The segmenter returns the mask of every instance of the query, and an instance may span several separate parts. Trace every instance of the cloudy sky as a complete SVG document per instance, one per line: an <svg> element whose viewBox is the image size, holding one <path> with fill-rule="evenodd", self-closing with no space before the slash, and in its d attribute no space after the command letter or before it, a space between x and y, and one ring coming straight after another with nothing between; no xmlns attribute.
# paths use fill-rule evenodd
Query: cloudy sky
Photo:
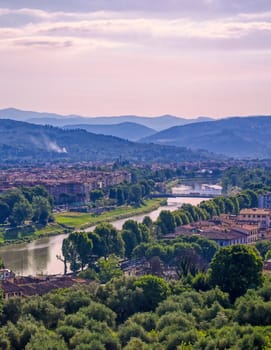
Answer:
<svg viewBox="0 0 271 350"><path fill-rule="evenodd" d="M85 116L132 114L152 116L166 114L189 117L208 115L215 117L235 115L271 114L271 0L265 0L43 0L0 0L0 108L13 107L30 110L53 112L64 114L80 114Z"/></svg>

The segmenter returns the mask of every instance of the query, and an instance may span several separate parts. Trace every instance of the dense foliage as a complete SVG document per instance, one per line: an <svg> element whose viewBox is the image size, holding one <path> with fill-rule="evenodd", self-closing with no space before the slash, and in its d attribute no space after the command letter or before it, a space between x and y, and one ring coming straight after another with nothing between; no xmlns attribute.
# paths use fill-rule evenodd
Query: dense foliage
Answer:
<svg viewBox="0 0 271 350"><path fill-rule="evenodd" d="M240 189L258 191L262 192L263 191L271 191L271 169L266 167L260 168L261 167L253 168L248 168L240 167L234 166L236 167L231 167L225 170L222 177L222 181L223 189L225 192L240 188Z"/></svg>
<svg viewBox="0 0 271 350"><path fill-rule="evenodd" d="M199 205L184 204L181 208L173 212L166 210L161 211L156 222L152 222L147 216L143 223L138 223L132 220L127 220L120 231L116 230L112 225L107 223L98 225L93 232L86 234L81 234L81 246L75 245L72 241L75 235L71 234L68 238L64 240L62 250L65 262L70 263L71 270L75 271L87 265L91 265L92 258L98 259L102 257L106 258L112 254L122 258L140 258L145 257L149 258L158 257L164 263L168 265L181 266L181 270L189 270L194 269L195 272L204 269L204 266L209 263L216 249L211 249L212 253L205 252L208 256L203 256L195 246L195 238L191 237L188 245L175 251L175 247L166 248L161 240L167 239L167 235L175 232L176 227L202 220L210 219L224 213L231 214L238 214L241 209L255 206L255 202L257 197L253 191L249 190L241 192L234 196L226 197L219 197L201 202ZM206 240L202 239L197 242L200 247ZM86 252L81 253L82 246L86 247ZM180 261L179 256L186 257ZM178 238L181 240L185 238Z"/></svg>
<svg viewBox="0 0 271 350"><path fill-rule="evenodd" d="M34 187L24 187L2 193L0 197L0 224L3 224L7 222L12 226L18 226L23 224L27 220L32 222L38 224L46 225L50 219L52 221L52 199L44 187L40 186L36 186Z"/></svg>
<svg viewBox="0 0 271 350"><path fill-rule="evenodd" d="M88 286L75 287L71 289L55 291L42 297L36 296L24 299L14 298L0 302L0 320L1 324L0 333L0 349L7 349L49 349L102 349L159 349L163 350L194 349L241 349L248 350L271 349L270 325L271 319L271 279L266 278L262 287L248 290L246 294L238 298L232 304L227 294L216 287L203 292L195 290L192 282L188 280L173 281L167 282L159 277L146 275L142 277L116 278L102 286L93 283Z"/></svg>

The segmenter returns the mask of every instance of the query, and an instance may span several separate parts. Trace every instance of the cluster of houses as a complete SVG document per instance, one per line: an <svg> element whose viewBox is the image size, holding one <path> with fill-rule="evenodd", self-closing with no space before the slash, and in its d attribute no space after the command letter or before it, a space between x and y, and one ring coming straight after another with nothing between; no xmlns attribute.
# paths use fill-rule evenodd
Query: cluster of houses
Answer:
<svg viewBox="0 0 271 350"><path fill-rule="evenodd" d="M172 238L182 234L191 235L198 235L214 241L221 246L228 246L236 244L252 244L261 239L266 239L271 238L271 210L258 208L254 208L252 209L244 209L240 211L239 215L228 215L224 214L207 221L201 221L178 227L174 234L168 236Z"/></svg>
<svg viewBox="0 0 271 350"><path fill-rule="evenodd" d="M253 244L257 241L263 239L271 239L271 193L266 193L259 197L259 208L242 209L238 215L234 215L224 214L207 221L201 221L177 227L175 233L166 236L166 238L174 238L180 235L198 235L214 241L219 245L223 247L238 244ZM7 269L0 269L0 278L1 286L5 298L17 296L25 297L35 295L41 295L49 292L54 289L71 287L76 284L86 284L87 280L79 279L71 275L57 276L47 276L31 277L16 276L13 272ZM144 258L136 261L123 261L121 267L126 275L142 275L148 273L162 275L166 278L177 278L176 271L169 267L164 266L158 257L155 257L150 261ZM268 260L265 264L265 268L271 269L271 260L268 266Z"/></svg>
<svg viewBox="0 0 271 350"><path fill-rule="evenodd" d="M94 189L97 189L115 185L125 182L131 183L131 174L128 172L123 170L99 171L89 170L88 167L80 166L67 166L63 167L54 165L47 168L38 168L30 167L24 168L13 168L6 170L0 170L0 192L11 189L17 188L20 186L30 186L43 185L54 199L54 203L57 204L62 203L64 198L73 196L75 202L83 203L89 201L89 192Z"/></svg>
<svg viewBox="0 0 271 350"><path fill-rule="evenodd" d="M89 283L86 280L75 277L71 275L64 275L42 276L16 276L13 272L8 269L0 269L0 280L1 286L3 293L4 298L8 299L12 297L27 297L35 295L42 295L47 293L55 289L64 288L68 288L78 284L80 285Z"/></svg>

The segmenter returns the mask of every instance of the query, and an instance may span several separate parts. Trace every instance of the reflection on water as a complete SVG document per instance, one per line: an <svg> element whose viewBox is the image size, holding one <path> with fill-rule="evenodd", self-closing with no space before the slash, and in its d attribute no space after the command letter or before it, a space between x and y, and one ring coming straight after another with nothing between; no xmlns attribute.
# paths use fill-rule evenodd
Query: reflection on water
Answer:
<svg viewBox="0 0 271 350"><path fill-rule="evenodd" d="M26 275L35 275L40 273L49 274L56 274L63 273L64 269L63 262L57 259L55 255L61 255L62 240L67 237L66 233L61 235L42 238L29 243L14 244L9 246L0 247L0 255L4 262L6 267L12 270L17 274ZM206 198L181 198L168 198L168 206L162 206L150 213L133 216L129 218L142 223L144 217L148 215L152 220L156 220L161 210L175 210L184 203L189 203L195 205L199 204L202 200L206 200ZM121 229L127 218L125 219L117 220L111 223L118 229ZM94 226L88 229L93 230Z"/></svg>
<svg viewBox="0 0 271 350"><path fill-rule="evenodd" d="M68 235L63 234L61 235L42 238L29 243L23 243L6 246L0 248L0 254L7 268L12 269L16 274L29 275L35 275L40 273L51 274L63 273L63 263L56 259L56 255L61 253L62 240Z"/></svg>

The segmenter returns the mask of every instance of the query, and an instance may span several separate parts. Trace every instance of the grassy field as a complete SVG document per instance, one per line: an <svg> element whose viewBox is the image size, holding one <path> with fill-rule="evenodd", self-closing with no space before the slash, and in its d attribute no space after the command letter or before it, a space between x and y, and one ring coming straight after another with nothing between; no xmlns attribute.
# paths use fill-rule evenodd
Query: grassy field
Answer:
<svg viewBox="0 0 271 350"><path fill-rule="evenodd" d="M59 213L55 215L55 219L56 223L60 224L68 228L74 228L72 229L81 228L85 228L89 226L95 225L99 223L107 221L108 222L138 214L142 214L147 213L158 208L160 204L160 199L152 199L145 202L145 204L138 208L130 207L120 207L108 212L104 213L100 215L96 215L88 213L84 213L70 212Z"/></svg>
<svg viewBox="0 0 271 350"><path fill-rule="evenodd" d="M64 227L57 223L51 223L46 226L41 228L36 228L35 230L35 234L36 236L49 235L54 235L63 233L67 231Z"/></svg>
<svg viewBox="0 0 271 350"><path fill-rule="evenodd" d="M152 199L145 202L140 208L128 207L119 207L111 211L98 215L88 213L68 212L59 213L55 214L55 222L50 223L46 226L35 226L30 224L20 228L13 228L6 230L0 227L0 244L7 243L11 243L35 239L41 236L51 235L55 235L69 232L73 230L86 228L93 225L103 222L108 222L132 216L132 215L148 213L156 209L160 206L161 200L159 199Z"/></svg>

